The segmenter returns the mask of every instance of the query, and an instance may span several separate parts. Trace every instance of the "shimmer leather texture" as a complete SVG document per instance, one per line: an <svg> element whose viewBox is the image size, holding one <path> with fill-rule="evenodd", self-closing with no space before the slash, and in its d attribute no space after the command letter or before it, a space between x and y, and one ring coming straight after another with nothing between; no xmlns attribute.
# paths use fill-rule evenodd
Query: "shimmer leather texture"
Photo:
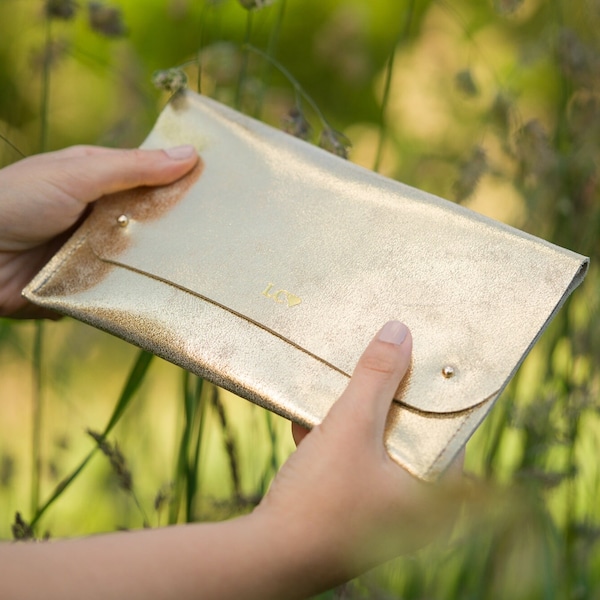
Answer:
<svg viewBox="0 0 600 600"><path fill-rule="evenodd" d="M176 94L163 111L143 148L163 148L190 142L202 158L194 171L173 185L152 189L142 188L104 198L70 240L24 290L27 299L113 333L258 404L309 427L319 423L345 387L358 358L376 331L388 320L397 319L407 324L414 338L413 364L391 408L385 440L391 457L417 477L434 481L462 448L567 296L583 280L588 259L427 193L369 171L195 93Z"/></svg>

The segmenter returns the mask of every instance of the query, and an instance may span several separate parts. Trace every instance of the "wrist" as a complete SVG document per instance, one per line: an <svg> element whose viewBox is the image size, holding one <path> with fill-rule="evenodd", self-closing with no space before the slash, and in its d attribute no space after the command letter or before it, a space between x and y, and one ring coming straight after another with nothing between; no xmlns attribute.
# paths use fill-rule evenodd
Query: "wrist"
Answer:
<svg viewBox="0 0 600 600"><path fill-rule="evenodd" d="M335 587L356 575L348 558L348 548L343 548L338 544L332 531L309 513L300 515L291 506L289 511L281 510L281 507L270 505L267 499L247 518L252 520L252 526L260 537L273 562L271 573L287 592L279 596L287 598L306 598Z"/></svg>

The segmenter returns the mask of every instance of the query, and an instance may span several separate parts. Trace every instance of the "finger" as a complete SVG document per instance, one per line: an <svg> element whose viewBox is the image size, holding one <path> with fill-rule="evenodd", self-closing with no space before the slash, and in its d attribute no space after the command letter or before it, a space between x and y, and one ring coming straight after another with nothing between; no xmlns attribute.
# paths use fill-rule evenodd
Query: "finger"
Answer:
<svg viewBox="0 0 600 600"><path fill-rule="evenodd" d="M133 149L127 150L103 149L82 146L70 149L62 156L57 156L57 167L53 178L54 184L64 192L84 203L88 203L108 194L141 186L165 185L178 179L190 170L198 161L198 156L194 147L189 144L163 150L149 150Z"/></svg>
<svg viewBox="0 0 600 600"><path fill-rule="evenodd" d="M99 146L83 145L75 145L61 149L30 156L27 160L32 161L34 160L40 163L45 162L49 162L64 159L68 159L89 156L99 156L105 154L121 151L116 149Z"/></svg>
<svg viewBox="0 0 600 600"><path fill-rule="evenodd" d="M99 146L85 145L75 145L61 149L32 155L18 161L9 166L12 169L26 169L29 173L32 168L49 165L55 165L60 164L60 161L93 156L99 157L100 156L123 151L118 149Z"/></svg>
<svg viewBox="0 0 600 600"><path fill-rule="evenodd" d="M293 422L291 424L292 436L297 447L303 439L310 433L310 430L297 423Z"/></svg>
<svg viewBox="0 0 600 600"><path fill-rule="evenodd" d="M398 321L389 321L370 343L358 362L347 388L333 407L331 412L346 420L354 420L361 432L378 440L382 440L387 416L394 396L410 364L412 348L412 338L407 327Z"/></svg>

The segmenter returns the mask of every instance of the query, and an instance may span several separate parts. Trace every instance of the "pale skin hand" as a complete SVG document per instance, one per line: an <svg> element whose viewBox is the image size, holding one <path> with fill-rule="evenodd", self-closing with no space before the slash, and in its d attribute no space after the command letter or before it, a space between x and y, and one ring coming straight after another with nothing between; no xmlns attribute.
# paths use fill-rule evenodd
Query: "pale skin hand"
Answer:
<svg viewBox="0 0 600 600"><path fill-rule="evenodd" d="M192 146L185 146L164 150L119 150L88 146L76 146L64 150L30 157L0 170L0 316L22 317L45 316L43 312L29 304L21 295L21 291L66 239L65 234L84 214L89 204L108 194L144 185L153 186L171 183L184 175L197 163L198 157Z"/></svg>
<svg viewBox="0 0 600 600"><path fill-rule="evenodd" d="M296 427L297 439L305 438L277 476L268 495L252 514L222 523L189 525L45 543L0 544L0 597L4 600L94 598L161 599L268 599L306 598L355 576L375 565L431 539L431 533L452 521L458 499L444 487L422 484L396 465L385 452L383 438L386 417L395 392L408 367L413 343L407 328L396 322L386 325L372 341L358 363L350 383L323 423L308 433ZM20 290L52 254L63 233L78 221L89 203L106 194L141 185L157 185L174 181L191 169L198 159L195 153L175 160L163 152L121 151L82 147L24 160L0 172L0 316L28 312Z"/></svg>

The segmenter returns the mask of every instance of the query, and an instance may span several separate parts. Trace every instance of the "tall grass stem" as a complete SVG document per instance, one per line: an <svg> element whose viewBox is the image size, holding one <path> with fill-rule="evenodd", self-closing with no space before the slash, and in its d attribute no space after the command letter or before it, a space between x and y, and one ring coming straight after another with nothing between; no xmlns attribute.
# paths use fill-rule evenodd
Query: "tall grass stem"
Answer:
<svg viewBox="0 0 600 600"><path fill-rule="evenodd" d="M52 58L52 25L50 16L45 18L45 46L43 51L42 70L42 77L40 95L40 127L39 152L43 153L47 150L48 136L48 117L49 109L50 87L51 66Z"/></svg>
<svg viewBox="0 0 600 600"><path fill-rule="evenodd" d="M103 431L97 444L87 455L77 467L64 479L59 483L49 498L35 513L30 525L33 528L43 515L50 507L64 492L83 470L98 449L101 441L105 439L119 421L126 409L128 407L143 381L154 355L142 350L140 351L134 364L129 374L126 382L109 420Z"/></svg>
<svg viewBox="0 0 600 600"><path fill-rule="evenodd" d="M248 67L249 57L248 49L252 35L253 23L253 11L248 9L246 19L246 25L244 38L244 42L242 46L242 59L239 76L238 77L236 86L235 103L235 108L239 110L241 108L243 89L246 83Z"/></svg>
<svg viewBox="0 0 600 600"><path fill-rule="evenodd" d="M313 99L304 89L294 76L277 60L273 57L256 47L251 45L246 45L248 50L258 55L271 64L285 77L292 86L297 96L304 98L321 122L323 126L329 129L333 129L316 103Z"/></svg>
<svg viewBox="0 0 600 600"><path fill-rule="evenodd" d="M280 0L279 7L274 25L270 31L266 54L270 57L275 57L286 8L286 0ZM260 80L261 84L258 101L256 106L255 117L259 119L264 103L265 95L270 83L270 79L272 63L266 60Z"/></svg>
<svg viewBox="0 0 600 600"><path fill-rule="evenodd" d="M212 404L217 414L222 430L224 444L229 463L234 500L239 503L242 499L242 494L238 446L237 441L231 428L223 403L220 398L217 388L215 388L212 395Z"/></svg>
<svg viewBox="0 0 600 600"><path fill-rule="evenodd" d="M415 5L415 0L409 0L408 7L403 25L395 41L387 62L384 89L380 111L379 135L378 140L376 154L373 166L374 171L379 171L387 132L386 121L386 113L390 95L391 86L394 70L394 66L396 50L400 42L408 36L411 27Z"/></svg>
<svg viewBox="0 0 600 600"><path fill-rule="evenodd" d="M35 515L39 506L42 453L41 449L43 405L43 378L42 367L43 357L44 325L42 321L36 321L35 326L33 353L33 390L32 423L32 468L31 491L30 506L31 514Z"/></svg>
<svg viewBox="0 0 600 600"><path fill-rule="evenodd" d="M0 139L22 158L25 158L26 156L9 138L4 135L0 133Z"/></svg>
<svg viewBox="0 0 600 600"><path fill-rule="evenodd" d="M169 511L169 524L177 524L183 505L184 511L183 522L192 522L196 520L195 508L197 495L200 488L199 466L205 419L205 403L202 392L208 387L202 378L196 377L186 371L182 370L182 394L184 413L184 426L179 443L173 488L174 492Z"/></svg>

